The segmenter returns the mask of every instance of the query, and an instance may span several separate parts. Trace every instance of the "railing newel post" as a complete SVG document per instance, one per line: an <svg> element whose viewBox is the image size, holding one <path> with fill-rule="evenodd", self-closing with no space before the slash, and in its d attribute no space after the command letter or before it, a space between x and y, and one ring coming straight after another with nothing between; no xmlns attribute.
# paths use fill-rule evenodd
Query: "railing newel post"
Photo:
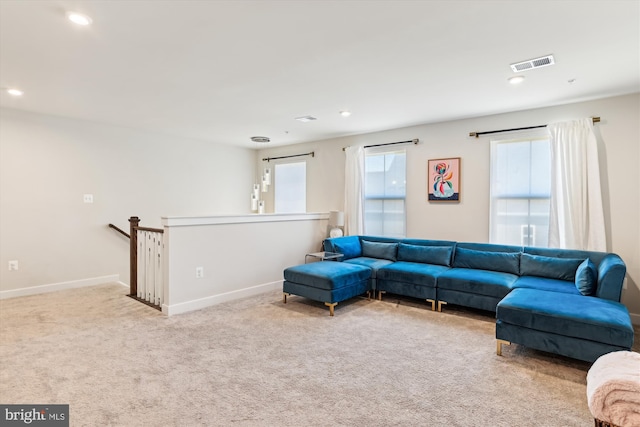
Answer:
<svg viewBox="0 0 640 427"><path fill-rule="evenodd" d="M130 296L137 297L137 275L138 277L137 268L137 228L141 220L136 216L132 216L128 221L130 222Z"/></svg>

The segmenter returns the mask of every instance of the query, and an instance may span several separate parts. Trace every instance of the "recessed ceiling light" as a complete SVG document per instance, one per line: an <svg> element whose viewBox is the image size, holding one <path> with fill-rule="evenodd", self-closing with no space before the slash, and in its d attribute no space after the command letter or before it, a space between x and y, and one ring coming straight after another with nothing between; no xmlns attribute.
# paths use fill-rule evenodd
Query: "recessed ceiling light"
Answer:
<svg viewBox="0 0 640 427"><path fill-rule="evenodd" d="M308 122L317 120L318 119L312 116L304 116L300 117L297 117L294 119L303 122Z"/></svg>
<svg viewBox="0 0 640 427"><path fill-rule="evenodd" d="M351 112L346 110L342 111L340 111L340 115L344 117L349 117L351 114Z"/></svg>
<svg viewBox="0 0 640 427"><path fill-rule="evenodd" d="M523 82L525 78L524 76L515 76L508 79L509 83L515 85L519 84Z"/></svg>
<svg viewBox="0 0 640 427"><path fill-rule="evenodd" d="M88 16L80 13L74 12L67 12L67 18L72 22L78 25L83 26L87 26L91 24L92 23L92 19Z"/></svg>
<svg viewBox="0 0 640 427"><path fill-rule="evenodd" d="M6 89L6 92L11 95L14 96L18 97L23 95L23 91L13 88L8 88L10 89Z"/></svg>

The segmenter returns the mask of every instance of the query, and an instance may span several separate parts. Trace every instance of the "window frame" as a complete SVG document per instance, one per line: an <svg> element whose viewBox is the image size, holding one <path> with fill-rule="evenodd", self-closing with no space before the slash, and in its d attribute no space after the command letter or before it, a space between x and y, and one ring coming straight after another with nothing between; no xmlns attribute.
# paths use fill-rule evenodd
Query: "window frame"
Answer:
<svg viewBox="0 0 640 427"><path fill-rule="evenodd" d="M382 229L381 233L374 234L385 237L398 237L402 238L406 237L407 223L407 193L406 189L407 165L406 159L407 155L406 149L390 149L387 147L381 147L365 153L365 181L363 187L363 196L364 200L363 213L363 228L365 234L373 234L366 229L371 227L370 223L368 228L367 214L372 212L367 210L367 202L376 201L382 202L382 212L381 210L382 219L381 223ZM400 154L404 156L404 180L403 184L404 188L403 195L389 195L385 194L367 195L367 157L392 155L393 154ZM384 204L389 201L398 201L402 202L402 234L387 234L385 231L385 216L389 215L389 212L385 212ZM385 175L387 170L385 167Z"/></svg>
<svg viewBox="0 0 640 427"><path fill-rule="evenodd" d="M307 208L307 160L297 161L283 162L275 163L273 167L273 182L274 192L273 199L274 213L306 213ZM278 208L278 196L279 188L281 184L280 179L278 176L278 168L284 166L298 165L299 164L304 165L304 197L303 201L304 205L304 211L293 211L289 210L279 211ZM279 170L282 172L282 169Z"/></svg>
<svg viewBox="0 0 640 427"><path fill-rule="evenodd" d="M534 168L531 155L532 149L531 143L543 141L549 142L549 135L541 133L534 133L517 138L503 139L494 139L490 140L489 191L489 242L498 244L502 244L526 246L548 247L548 234L544 237L545 242L540 245L540 238L536 238L536 225L532 221L532 202L536 201L545 200L550 203L551 196L549 187L546 194L531 192L532 172ZM529 182L528 181L529 188L528 192L520 192L506 193L498 195L494 193L496 184L495 181L496 167L495 163L497 154L495 147L501 144L518 143L524 143L529 141L529 146L530 154L528 158ZM497 206L500 201L526 201L527 205L526 215L527 217L527 224L520 224L520 242L504 241L497 239L498 235L498 217ZM549 217L547 213L547 222L545 226L548 230L549 221ZM524 233L524 225L527 228L526 237Z"/></svg>

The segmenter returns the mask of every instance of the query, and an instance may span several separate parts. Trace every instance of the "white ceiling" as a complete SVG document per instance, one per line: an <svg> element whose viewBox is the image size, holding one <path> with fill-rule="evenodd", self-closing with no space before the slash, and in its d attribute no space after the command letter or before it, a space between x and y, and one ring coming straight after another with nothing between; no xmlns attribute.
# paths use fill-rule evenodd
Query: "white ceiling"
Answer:
<svg viewBox="0 0 640 427"><path fill-rule="evenodd" d="M2 91L0 106L88 120L254 148L249 138L255 135L268 136L275 146L428 123L567 103L640 91L640 0L573 1L458 1L274 1L138 0L134 1L0 0L0 87L20 87L26 94L16 99ZM520 86L509 86L510 64L553 53L557 65L520 73L527 78ZM64 16L67 9L85 13L93 17L93 25L83 28L72 25ZM318 117L316 122L300 123L293 118L306 115ZM345 119L338 112L347 109L354 113Z"/></svg>

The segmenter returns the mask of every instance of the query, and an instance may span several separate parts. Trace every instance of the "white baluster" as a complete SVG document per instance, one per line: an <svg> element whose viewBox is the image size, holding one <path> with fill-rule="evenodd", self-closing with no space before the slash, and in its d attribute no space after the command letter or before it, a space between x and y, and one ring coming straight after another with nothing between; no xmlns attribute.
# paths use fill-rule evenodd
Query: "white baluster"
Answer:
<svg viewBox="0 0 640 427"><path fill-rule="evenodd" d="M154 296L154 255L155 247L154 243L155 239L154 233L150 232L146 232L147 236L147 254L148 254L146 262L147 279L147 283L146 290L147 291L145 301L153 303L155 297Z"/></svg>
<svg viewBox="0 0 640 427"><path fill-rule="evenodd" d="M163 257L162 257L164 245L163 242L163 233L157 233L157 247L156 270L156 300L155 304L161 307L163 300L163 282L162 269Z"/></svg>

